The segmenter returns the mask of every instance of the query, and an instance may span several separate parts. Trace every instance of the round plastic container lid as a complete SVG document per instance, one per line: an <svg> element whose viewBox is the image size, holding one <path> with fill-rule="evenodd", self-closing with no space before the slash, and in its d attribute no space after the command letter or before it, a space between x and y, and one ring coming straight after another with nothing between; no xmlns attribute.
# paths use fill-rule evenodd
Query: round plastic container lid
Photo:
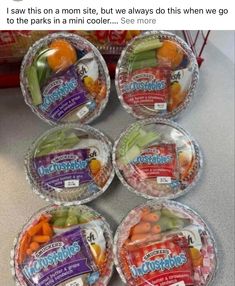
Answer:
<svg viewBox="0 0 235 286"><path fill-rule="evenodd" d="M180 38L172 33L161 31L150 31L142 34L134 38L126 47L123 51L117 65L115 82L118 96L124 108L136 118L143 119L151 117L176 118L182 111L186 109L194 96L198 80L198 66L196 58L189 46Z"/></svg>
<svg viewBox="0 0 235 286"><path fill-rule="evenodd" d="M115 142L113 152L113 162L117 175L123 184L129 190L139 195L149 199L162 198L174 199L186 193L191 190L198 180L200 176L202 167L202 155L199 147L195 140L179 125L174 122L164 119L152 119L139 121L129 126L120 136Z"/></svg>
<svg viewBox="0 0 235 286"><path fill-rule="evenodd" d="M110 79L107 67L105 62L99 51L87 40L77 35L68 33L55 33L47 36L36 42L27 52L22 63L20 77L22 91L25 101L30 107L35 114L45 121L51 124L55 124L75 122L82 123L89 123L99 116L107 104L110 88Z"/></svg>
<svg viewBox="0 0 235 286"><path fill-rule="evenodd" d="M114 176L114 172L111 159L112 149L112 145L108 138L102 133L96 129L90 126L73 124L67 124L56 127L46 132L35 141L30 147L25 158L25 163L27 178L33 190L43 198L57 204L62 204L85 203L93 200L103 193L109 186Z"/></svg>
<svg viewBox="0 0 235 286"><path fill-rule="evenodd" d="M41 209L30 218L28 222L24 225L14 243L14 247L11 254L11 261L12 273L18 286L39 285L46 285L50 286L59 285L94 285L107 285L111 277L113 268L113 243L112 232L108 223L101 215L92 209L83 205L78 206L51 206Z"/></svg>
<svg viewBox="0 0 235 286"><path fill-rule="evenodd" d="M123 282L128 286L144 285L189 286L187 285L202 286L211 285L217 269L217 250L213 236L205 222L195 211L184 205L173 201L155 200L143 204L135 208L126 216L117 229L114 240L114 247L115 263L120 276Z"/></svg>

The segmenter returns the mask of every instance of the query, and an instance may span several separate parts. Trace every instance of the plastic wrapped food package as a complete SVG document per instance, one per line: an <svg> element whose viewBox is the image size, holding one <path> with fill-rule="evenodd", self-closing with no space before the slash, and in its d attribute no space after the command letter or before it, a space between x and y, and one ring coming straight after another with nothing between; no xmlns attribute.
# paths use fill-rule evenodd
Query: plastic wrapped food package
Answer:
<svg viewBox="0 0 235 286"><path fill-rule="evenodd" d="M114 144L113 153L113 161L116 172L121 181L127 189L139 195L149 199L160 198L166 198L173 199L186 193L191 190L198 180L200 176L202 167L202 155L199 147L195 140L181 127L177 124L171 121L164 119L146 119L132 124L121 134Z"/></svg>
<svg viewBox="0 0 235 286"><path fill-rule="evenodd" d="M186 109L194 96L196 87L198 80L198 67L195 55L184 41L176 35L167 32L155 31L151 31L142 34L134 38L126 47L123 51L119 60L116 71L116 86L119 98L124 108L130 113L137 118L142 119L156 116L166 118L176 118L182 111Z"/></svg>
<svg viewBox="0 0 235 286"><path fill-rule="evenodd" d="M67 123L71 122L88 123L92 121L101 114L107 103L110 89L110 79L107 67L99 51L89 42L80 36L68 33L55 33L47 36L36 42L28 51L23 60L20 73L21 87L25 101L29 105L33 112L45 121L51 124Z"/></svg>
<svg viewBox="0 0 235 286"><path fill-rule="evenodd" d="M114 241L114 247L115 263L122 280L126 285L135 286L192 286L208 286L212 282L217 268L217 252L215 242L212 234L206 224L198 214L186 206L176 202L160 200L161 201L150 201L134 209L127 215L119 226L116 233Z"/></svg>
<svg viewBox="0 0 235 286"><path fill-rule="evenodd" d="M91 201L103 193L109 186L114 176L114 172L111 159L112 153L112 144L101 132L96 129L89 126L70 124L56 127L46 132L31 145L25 157L25 163L27 178L33 190L44 199L49 200L55 203L71 204L75 202L78 203L83 203Z"/></svg>
<svg viewBox="0 0 235 286"><path fill-rule="evenodd" d="M112 275L113 263L113 246L112 233L108 224L104 218L92 209L86 206L50 206L43 209L34 214L20 232L15 242L11 257L11 261L12 271L17 285L22 286L40 285L55 286L55 285L62 286L72 285L87 286L93 285L94 286L107 285Z"/></svg>

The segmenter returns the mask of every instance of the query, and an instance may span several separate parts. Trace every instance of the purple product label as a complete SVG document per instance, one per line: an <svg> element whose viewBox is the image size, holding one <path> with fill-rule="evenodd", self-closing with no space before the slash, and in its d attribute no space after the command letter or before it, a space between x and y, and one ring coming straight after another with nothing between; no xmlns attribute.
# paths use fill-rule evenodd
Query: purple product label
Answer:
<svg viewBox="0 0 235 286"><path fill-rule="evenodd" d="M42 183L42 186L49 190L53 190L54 188L77 187L82 184L87 183L92 181L92 179L88 163L89 163L89 149L78 149L76 150L66 151L62 151L54 154L50 154L34 158L34 167L39 178ZM76 183L67 186L65 182L69 182Z"/></svg>
<svg viewBox="0 0 235 286"><path fill-rule="evenodd" d="M22 266L22 273L30 286L55 286L70 279L87 273L96 272L97 268L93 260L89 246L80 227L77 228L54 237L49 243L45 244L29 258L25 262Z"/></svg>
<svg viewBox="0 0 235 286"><path fill-rule="evenodd" d="M64 117L72 111L81 105L86 104L89 100L88 95L76 70L74 65L65 71L58 73L51 77L42 90L43 98L43 102L39 105L39 109L44 113L47 113L49 117L57 121Z"/></svg>

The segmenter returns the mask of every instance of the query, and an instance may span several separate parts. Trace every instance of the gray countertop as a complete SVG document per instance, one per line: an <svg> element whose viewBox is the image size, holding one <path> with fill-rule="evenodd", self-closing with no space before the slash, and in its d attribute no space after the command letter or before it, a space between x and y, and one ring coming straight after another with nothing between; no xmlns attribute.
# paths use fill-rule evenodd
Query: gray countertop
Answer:
<svg viewBox="0 0 235 286"><path fill-rule="evenodd" d="M214 46L209 43L205 55L206 61L203 65L200 72L200 82L197 92L197 97L190 109L178 122L196 138L203 151L205 160L203 174L197 186L189 193L178 200L196 210L208 223L215 235L218 247L219 269L216 279L213 285L218 286L229 286L234 285L234 174L234 64ZM7 286L13 286L14 282L11 276L9 265L9 255L14 238L24 223L34 212L47 204L30 191L30 187L26 181L23 167L24 153L31 142L50 127L31 112L29 108L25 105L19 89L0 90L0 209L1 227L0 252L0 285ZM121 219L133 208L145 200L127 191L116 177L105 194L89 204L105 216L111 225L114 232ZM99 128L115 140L122 130L135 120L125 112L117 99L114 87L110 96L110 100L107 107L100 118L91 125ZM123 285L115 271L110 286L119 286Z"/></svg>

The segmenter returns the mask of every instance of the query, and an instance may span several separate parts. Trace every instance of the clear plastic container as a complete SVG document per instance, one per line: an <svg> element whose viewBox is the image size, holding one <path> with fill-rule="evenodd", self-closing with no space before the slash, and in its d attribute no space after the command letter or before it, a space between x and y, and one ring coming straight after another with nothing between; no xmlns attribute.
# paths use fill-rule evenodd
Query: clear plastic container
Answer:
<svg viewBox="0 0 235 286"><path fill-rule="evenodd" d="M177 202L164 200L157 201L150 201L139 206L132 210L124 219L119 226L116 233L114 241L114 247L115 263L120 276L125 285L134 286L152 286L156 285L173 286L210 286L217 269L217 250L213 236L210 230L202 218L194 211L188 207Z"/></svg>
<svg viewBox="0 0 235 286"><path fill-rule="evenodd" d="M68 33L55 33L47 36L36 42L27 52L22 63L20 77L22 91L25 101L30 107L35 114L48 123L53 124L76 122L81 123L89 123L99 116L107 104L110 88L110 78L106 64L100 52L87 40L77 35Z"/></svg>
<svg viewBox="0 0 235 286"><path fill-rule="evenodd" d="M15 279L16 285L20 286L43 285L52 286L56 285L61 286L81 285L85 286L96 285L107 285L111 277L113 268L113 253L112 249L113 245L112 233L110 229L109 225L103 217L95 211L87 206L82 205L69 207L61 206L50 206L40 210L30 218L28 222L24 225L14 243L14 247L11 254L11 261L12 273Z"/></svg>
<svg viewBox="0 0 235 286"><path fill-rule="evenodd" d="M151 117L176 118L182 111L186 109L194 96L198 80L198 66L196 58L189 46L180 38L172 33L161 31L151 31L142 34L134 38L126 47L123 51L117 65L116 72L116 80L115 80L118 96L124 108L136 118L143 119Z"/></svg>
<svg viewBox="0 0 235 286"><path fill-rule="evenodd" d="M154 118L139 121L129 126L120 136L115 142L113 150L113 162L117 175L123 184L129 190L139 195L149 199L162 198L174 199L186 193L191 190L198 180L200 176L202 167L202 155L199 147L196 141L179 125L174 122L164 119Z"/></svg>
<svg viewBox="0 0 235 286"><path fill-rule="evenodd" d="M96 129L90 126L73 124L68 124L56 127L46 132L35 141L30 147L25 158L25 163L27 178L33 190L43 198L54 203L61 204L85 203L94 199L103 193L109 186L114 176L114 172L111 159L112 155L112 145L108 138L102 133Z"/></svg>

